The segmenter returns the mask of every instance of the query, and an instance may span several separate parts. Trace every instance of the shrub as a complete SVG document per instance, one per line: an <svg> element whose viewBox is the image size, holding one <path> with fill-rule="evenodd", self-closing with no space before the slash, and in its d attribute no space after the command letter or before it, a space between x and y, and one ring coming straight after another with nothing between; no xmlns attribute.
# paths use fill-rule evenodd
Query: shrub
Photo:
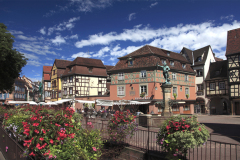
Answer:
<svg viewBox="0 0 240 160"><path fill-rule="evenodd" d="M125 111L127 112L117 111L116 111L114 115L110 121L109 120L108 127L108 132L111 140L115 141L120 142L124 141L125 138L130 138L133 136L134 132L136 132L138 128L138 124L135 121L135 116L131 114L129 110Z"/></svg>
<svg viewBox="0 0 240 160"><path fill-rule="evenodd" d="M168 154L167 158L172 159L177 159L177 155L179 155L186 154L188 149L190 148L194 148L196 146L200 146L205 142L206 142L209 137L209 133L208 131L202 123L202 125L197 122L196 116L192 117L174 116L165 121L161 127L157 135L157 144L158 144L164 148L164 150L168 152Z"/></svg>

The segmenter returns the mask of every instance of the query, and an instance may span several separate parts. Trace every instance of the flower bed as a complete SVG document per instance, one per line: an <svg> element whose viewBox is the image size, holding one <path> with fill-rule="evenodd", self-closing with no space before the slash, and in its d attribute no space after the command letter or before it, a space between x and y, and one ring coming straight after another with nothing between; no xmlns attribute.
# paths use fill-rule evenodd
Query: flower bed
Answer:
<svg viewBox="0 0 240 160"><path fill-rule="evenodd" d="M8 112L4 114L4 118L3 123L5 129L9 129L13 130L20 136L22 136L26 139L22 142L26 149L26 154L27 154L39 160L42 157L47 157L50 159L92 159L96 159L101 156L101 152L102 142L99 130L90 130L92 131L84 130L81 126L80 119L81 119L80 115L74 112L74 110L69 108L58 110L57 111L53 109L48 107L33 106L22 106L20 107L8 110Z"/></svg>
<svg viewBox="0 0 240 160"><path fill-rule="evenodd" d="M123 142L125 138L131 138L133 135L136 130L137 132L138 126L139 125L135 122L135 118L136 118L133 114L132 115L128 109L126 112L118 111L117 110L111 120L109 120L108 127L108 131L110 138L110 140L114 141Z"/></svg>
<svg viewBox="0 0 240 160"><path fill-rule="evenodd" d="M196 116L190 117L178 116L174 116L176 117L172 117L165 121L161 127L157 136L157 144L158 144L164 148L164 149L168 154L167 158L170 159L178 159L178 156L181 156L182 154L186 154L189 148L193 148L196 146L200 146L206 142L209 137L209 133L208 131L203 124L198 124Z"/></svg>

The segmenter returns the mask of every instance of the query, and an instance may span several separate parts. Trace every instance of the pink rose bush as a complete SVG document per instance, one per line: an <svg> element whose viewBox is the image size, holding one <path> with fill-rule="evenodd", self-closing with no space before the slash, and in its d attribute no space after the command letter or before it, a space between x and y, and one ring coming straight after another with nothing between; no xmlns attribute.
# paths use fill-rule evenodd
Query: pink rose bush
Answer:
<svg viewBox="0 0 240 160"><path fill-rule="evenodd" d="M36 106L22 106L11 110L5 114L3 124L6 130L14 130L15 134L17 134L25 139L24 141L19 140L19 143L23 145L26 149L25 151L26 155L33 157L33 159L39 159L43 157L51 159L96 159L101 156L101 148L103 143L99 131L89 131L82 128L80 123L81 119L80 115L76 113L70 108L62 109L57 111L53 109L48 107Z"/></svg>
<svg viewBox="0 0 240 160"><path fill-rule="evenodd" d="M166 152L168 153L168 157L166 158L173 159L179 159L178 156L185 154L186 154L189 148L193 148L196 146L200 146L204 143L206 142L209 137L209 133L208 131L203 124L198 124L196 116L191 117L177 116L172 116L172 117L165 121L161 126L157 136L157 141L156 143L163 147Z"/></svg>
<svg viewBox="0 0 240 160"><path fill-rule="evenodd" d="M124 112L120 111L116 111L114 115L110 121L109 120L108 127L108 132L111 140L119 142L120 141L124 141L125 138L131 138L134 134L134 132L136 132L138 128L138 124L135 122L135 118L137 118L128 110Z"/></svg>

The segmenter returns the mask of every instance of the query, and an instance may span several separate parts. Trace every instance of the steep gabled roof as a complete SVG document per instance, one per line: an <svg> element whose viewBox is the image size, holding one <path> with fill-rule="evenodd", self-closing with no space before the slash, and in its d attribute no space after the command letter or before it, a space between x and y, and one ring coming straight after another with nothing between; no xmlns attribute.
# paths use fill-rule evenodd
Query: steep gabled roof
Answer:
<svg viewBox="0 0 240 160"><path fill-rule="evenodd" d="M205 64L205 62L207 58L208 54L208 50L210 49L210 45L204 47L193 51L194 65L198 65ZM197 62L198 57L202 57L202 60L198 62L198 60Z"/></svg>
<svg viewBox="0 0 240 160"><path fill-rule="evenodd" d="M215 58L215 61L223 61L223 59L217 57L213 57Z"/></svg>
<svg viewBox="0 0 240 160"><path fill-rule="evenodd" d="M206 80L218 79L227 78L227 67L228 63L227 60L222 60L224 61L219 61L211 63L210 66L208 73L206 77ZM219 71L219 74L216 74L216 71Z"/></svg>
<svg viewBox="0 0 240 160"><path fill-rule="evenodd" d="M95 67L102 68L106 68L100 59L94 59L88 58L78 57L67 66L72 66L76 65L80 66Z"/></svg>
<svg viewBox="0 0 240 160"><path fill-rule="evenodd" d="M108 71L114 67L115 66L105 65L107 71Z"/></svg>
<svg viewBox="0 0 240 160"><path fill-rule="evenodd" d="M193 51L185 47L184 46L181 52L186 53L188 58L186 59L192 64L193 63L193 59L192 54Z"/></svg>
<svg viewBox="0 0 240 160"><path fill-rule="evenodd" d="M51 79L50 74L44 74L44 81L50 81Z"/></svg>
<svg viewBox="0 0 240 160"><path fill-rule="evenodd" d="M52 67L53 66L43 66L43 73L51 73Z"/></svg>
<svg viewBox="0 0 240 160"><path fill-rule="evenodd" d="M63 73L60 73L64 76L68 76L77 74L78 75L96 76L107 77L107 75L106 68L93 67L91 72L90 72L88 67L86 66L80 66L77 65L73 66L71 71L70 72L70 68L66 68Z"/></svg>
<svg viewBox="0 0 240 160"><path fill-rule="evenodd" d="M65 69L67 65L68 66L72 61L67 60L55 59L55 62L54 62L57 68L60 69Z"/></svg>
<svg viewBox="0 0 240 160"><path fill-rule="evenodd" d="M240 28L239 28L237 29L236 29L228 31L227 40L226 55L226 56L237 53L240 53Z"/></svg>
<svg viewBox="0 0 240 160"><path fill-rule="evenodd" d="M186 58L181 55L181 54L170 51L163 49L155 47L148 45L146 45L133 52L125 56L118 58L119 59L126 59L130 57L142 56L150 54L161 56L166 58L167 59L173 59L178 61L182 61L186 63L189 63ZM170 56L167 55L167 53L170 53Z"/></svg>

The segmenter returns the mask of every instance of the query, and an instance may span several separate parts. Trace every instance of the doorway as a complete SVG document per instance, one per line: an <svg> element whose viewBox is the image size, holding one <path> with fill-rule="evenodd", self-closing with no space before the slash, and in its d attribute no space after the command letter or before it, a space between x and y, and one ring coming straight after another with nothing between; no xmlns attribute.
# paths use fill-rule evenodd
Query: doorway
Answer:
<svg viewBox="0 0 240 160"><path fill-rule="evenodd" d="M142 111L145 115L146 114L149 112L149 106L147 105L139 105L139 109L141 113Z"/></svg>
<svg viewBox="0 0 240 160"><path fill-rule="evenodd" d="M240 103L239 102L235 102L235 115L240 115Z"/></svg>

